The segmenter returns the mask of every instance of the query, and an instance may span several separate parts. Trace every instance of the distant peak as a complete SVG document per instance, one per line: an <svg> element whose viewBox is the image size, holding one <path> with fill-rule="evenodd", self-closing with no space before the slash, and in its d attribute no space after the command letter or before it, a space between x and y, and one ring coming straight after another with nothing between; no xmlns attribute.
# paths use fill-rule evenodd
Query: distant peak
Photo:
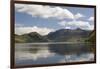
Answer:
<svg viewBox="0 0 100 69"><path fill-rule="evenodd" d="M31 32L28 34L39 34L36 32Z"/></svg>
<svg viewBox="0 0 100 69"><path fill-rule="evenodd" d="M75 30L81 30L83 29L78 28Z"/></svg>

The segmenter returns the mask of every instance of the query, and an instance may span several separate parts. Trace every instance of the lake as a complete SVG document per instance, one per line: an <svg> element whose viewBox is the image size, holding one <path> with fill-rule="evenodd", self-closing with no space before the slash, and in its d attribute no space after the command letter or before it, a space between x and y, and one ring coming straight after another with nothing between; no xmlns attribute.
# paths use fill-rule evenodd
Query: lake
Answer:
<svg viewBox="0 0 100 69"><path fill-rule="evenodd" d="M26 65L30 65L34 64L32 65L43 64L48 64L63 63L73 62L88 61L94 61L94 56L93 49L92 51L93 46L92 44L82 43L61 43L57 42L59 43L16 43L15 46L15 65L17 66Z"/></svg>

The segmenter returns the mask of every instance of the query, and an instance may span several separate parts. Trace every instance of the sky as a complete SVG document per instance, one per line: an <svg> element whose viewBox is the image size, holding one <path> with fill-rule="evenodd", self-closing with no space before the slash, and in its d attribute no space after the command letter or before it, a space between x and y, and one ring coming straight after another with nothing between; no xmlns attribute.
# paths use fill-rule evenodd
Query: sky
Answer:
<svg viewBox="0 0 100 69"><path fill-rule="evenodd" d="M51 32L53 32L60 29L71 29L73 30L79 28L83 30L93 30L94 28L94 8L90 8L76 7L61 6L57 6L43 5L22 4L15 4L15 34L19 34L19 35L31 32L36 32L42 35L46 35Z"/></svg>

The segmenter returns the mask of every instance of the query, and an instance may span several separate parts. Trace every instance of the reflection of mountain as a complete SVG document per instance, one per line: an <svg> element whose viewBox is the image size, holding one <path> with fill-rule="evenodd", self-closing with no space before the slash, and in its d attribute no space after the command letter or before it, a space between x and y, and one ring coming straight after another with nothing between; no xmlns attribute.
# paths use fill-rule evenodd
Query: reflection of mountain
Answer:
<svg viewBox="0 0 100 69"><path fill-rule="evenodd" d="M83 43L76 43L74 44L49 44L49 48L50 52L52 52L63 55L68 54L75 54L79 55L79 54L92 52L91 48L93 47L91 46L95 46L94 45Z"/></svg>
<svg viewBox="0 0 100 69"><path fill-rule="evenodd" d="M78 29L74 30L66 29L61 29L59 30L58 30L54 32L50 32L48 35L42 36L39 34L35 32L33 32L21 35L15 35L15 42L19 43L20 42L26 42L24 43L29 42L67 42L65 41L70 42L78 42L76 41L81 42L85 41L85 40L89 35L91 31L89 31Z"/></svg>

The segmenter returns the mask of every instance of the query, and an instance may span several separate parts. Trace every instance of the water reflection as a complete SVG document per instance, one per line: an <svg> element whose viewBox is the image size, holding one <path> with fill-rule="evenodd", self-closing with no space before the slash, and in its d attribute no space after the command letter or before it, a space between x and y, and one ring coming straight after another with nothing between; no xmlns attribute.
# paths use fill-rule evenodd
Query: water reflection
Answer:
<svg viewBox="0 0 100 69"><path fill-rule="evenodd" d="M15 58L16 66L19 65L26 65L35 64L33 65L38 64L45 64L64 63L71 62L86 61L93 61L94 59L94 55L91 49L92 45L82 44L44 44L46 43L42 44L32 44L28 43L30 44L16 44L15 47Z"/></svg>
<svg viewBox="0 0 100 69"><path fill-rule="evenodd" d="M49 49L51 52L55 52L55 53L63 55L70 54L80 54L92 52L92 49L93 45L89 44L81 44L77 43L79 44L49 44Z"/></svg>

